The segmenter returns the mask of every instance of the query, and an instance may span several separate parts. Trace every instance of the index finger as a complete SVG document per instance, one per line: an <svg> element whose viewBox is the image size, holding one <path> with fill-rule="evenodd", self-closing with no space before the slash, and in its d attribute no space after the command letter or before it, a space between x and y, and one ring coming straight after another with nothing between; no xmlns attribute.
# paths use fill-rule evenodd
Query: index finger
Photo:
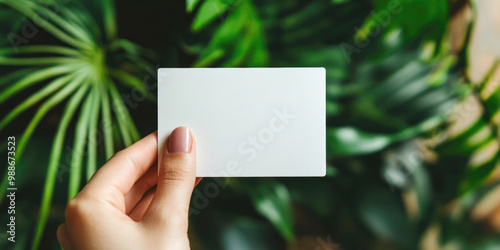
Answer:
<svg viewBox="0 0 500 250"><path fill-rule="evenodd" d="M117 153L93 175L81 193L88 192L109 192L110 188L117 190L124 196L127 194L137 180L156 162L158 146L157 139L157 132L154 132L139 141ZM105 197L97 195L96 198Z"/></svg>

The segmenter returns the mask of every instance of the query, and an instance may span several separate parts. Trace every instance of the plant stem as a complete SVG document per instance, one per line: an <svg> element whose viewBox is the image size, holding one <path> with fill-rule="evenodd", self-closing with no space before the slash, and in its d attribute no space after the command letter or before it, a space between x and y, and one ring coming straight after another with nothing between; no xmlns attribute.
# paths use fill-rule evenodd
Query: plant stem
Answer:
<svg viewBox="0 0 500 250"><path fill-rule="evenodd" d="M95 172L96 171L97 157L97 151L96 153L97 146L97 142L96 138L99 133L98 128L97 130L98 125L99 109L101 99L100 94L99 86L95 83L94 85L95 92L91 110L91 116L88 129L89 129L88 142L88 153L86 173L86 180L88 181Z"/></svg>
<svg viewBox="0 0 500 250"><path fill-rule="evenodd" d="M41 100L59 89L65 84L70 81L70 79L75 77L75 73L67 76L59 78L53 81L44 88L38 91L16 107L3 118L0 122L0 131L15 118L15 117Z"/></svg>
<svg viewBox="0 0 500 250"><path fill-rule="evenodd" d="M35 58L10 58L0 57L0 65L17 66L43 65L52 64L62 64L75 63L79 63L82 61L81 60L73 58L63 57L57 57Z"/></svg>
<svg viewBox="0 0 500 250"><path fill-rule="evenodd" d="M30 2L19 0L4 0L5 4L10 6L32 20L38 25L43 28L56 37L62 41L70 45L86 50L91 50L92 48L90 45L75 39L70 36L62 31L52 24L45 20L45 22L41 22L38 20L43 20L43 18L30 8L26 4Z"/></svg>
<svg viewBox="0 0 500 250"><path fill-rule="evenodd" d="M105 82L101 80L102 82L98 83L101 89L102 97L102 110L103 118L102 116L103 121L102 128L103 126L104 139L106 159L107 160L113 155L114 151L113 139L112 134L112 125L110 108L109 99L109 94L105 86Z"/></svg>
<svg viewBox="0 0 500 250"><path fill-rule="evenodd" d="M75 136L74 143L72 151L72 156L71 160L69 181L68 192L68 201L72 199L79 191L81 182L82 164L86 139L88 132L88 125L91 114L91 109L95 94L95 88L91 93L89 93L81 109L81 111L75 130Z"/></svg>
<svg viewBox="0 0 500 250"><path fill-rule="evenodd" d="M0 104L7 100L9 98L13 96L18 92L34 84L39 83L45 80L55 76L61 74L72 72L79 69L80 65L76 65L72 64L73 65L66 65L56 66L39 70L31 74L26 75L26 76L15 83L11 85L0 93Z"/></svg>
<svg viewBox="0 0 500 250"><path fill-rule="evenodd" d="M39 216L35 230L35 237L32 245L32 249L35 250L39 248L39 245L43 235L46 224L55 185L56 177L58 170L60 158L64 142L65 133L69 123L71 120L76 109L80 104L80 102L89 87L89 84L84 84L69 101L64 112L55 137L52 149L43 192Z"/></svg>
<svg viewBox="0 0 500 250"><path fill-rule="evenodd" d="M85 56L84 54L79 51L72 48L60 46L48 45L34 45L30 46L25 46L14 48L6 48L0 49L0 54L4 54L25 53L40 53L45 54L50 53L71 56Z"/></svg>
<svg viewBox="0 0 500 250"><path fill-rule="evenodd" d="M126 147L130 146L132 143L128 129L127 130L126 119L127 113L123 106L122 107L123 102L118 91L114 85L111 81L109 81L109 85L111 96L113 102L113 106L119 129L123 139L123 141Z"/></svg>

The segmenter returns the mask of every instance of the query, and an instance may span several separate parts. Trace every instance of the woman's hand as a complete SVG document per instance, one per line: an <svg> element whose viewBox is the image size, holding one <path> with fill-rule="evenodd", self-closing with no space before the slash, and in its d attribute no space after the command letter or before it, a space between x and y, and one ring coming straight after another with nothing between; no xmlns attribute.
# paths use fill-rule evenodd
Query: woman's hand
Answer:
<svg viewBox="0 0 500 250"><path fill-rule="evenodd" d="M174 130L168 138L160 159L161 163L157 165L158 148L157 133L153 133L127 148L117 153L103 166L97 171L80 193L67 204L65 213L66 223L60 225L57 231L57 238L64 249L189 249L189 241L187 236L188 226L188 214L191 195L194 187L201 180L195 177L196 161L196 144L191 132L186 127L179 127Z"/></svg>

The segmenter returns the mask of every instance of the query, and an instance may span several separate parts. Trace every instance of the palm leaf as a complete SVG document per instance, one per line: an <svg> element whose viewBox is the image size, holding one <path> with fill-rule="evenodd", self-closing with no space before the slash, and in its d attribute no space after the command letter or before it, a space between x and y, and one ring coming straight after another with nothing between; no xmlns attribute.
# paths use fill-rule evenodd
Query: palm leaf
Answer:
<svg viewBox="0 0 500 250"><path fill-rule="evenodd" d="M40 16L29 6L36 6L32 2L24 0L1 0L0 2L3 2L8 5L22 13L24 15L29 17L34 20L36 24L48 31L56 37L62 41L72 46L80 48L86 50L91 50L92 48L90 45L75 39L58 28L49 22L41 22L37 20L45 20Z"/></svg>
<svg viewBox="0 0 500 250"><path fill-rule="evenodd" d="M16 107L5 116L0 122L0 130L4 128L8 124L21 113L40 101L53 93L69 82L73 78L75 77L75 73L67 76L59 78L53 81L42 89L38 91Z"/></svg>
<svg viewBox="0 0 500 250"><path fill-rule="evenodd" d="M18 81L8 87L0 93L0 104L4 102L19 92L26 88L50 78L62 74L72 72L79 69L79 65L74 65L72 64L66 65L62 64L64 65L59 65L48 68L41 69L26 76L20 73L25 71L19 71L19 76L24 76L18 79Z"/></svg>
<svg viewBox="0 0 500 250"><path fill-rule="evenodd" d="M91 110L93 100L94 101L96 93L96 89L94 88L91 93L92 94L87 95L86 99L82 106L81 111L75 130L75 137L73 146L71 159L69 180L68 195L68 201L72 199L76 195L80 189L82 169L82 162L84 153L84 149L86 141L85 138L87 137L90 117L92 115Z"/></svg>
<svg viewBox="0 0 500 250"><path fill-rule="evenodd" d="M83 85L69 101L64 112L55 137L49 162L49 166L47 170L47 174L43 191L41 207L40 206L39 218L35 228L35 234L32 249L37 249L42 238L47 221L52 199L53 191L55 187L56 176L58 171L60 158L62 152L66 130L71 120L74 113L75 112L89 87L89 85Z"/></svg>
<svg viewBox="0 0 500 250"><path fill-rule="evenodd" d="M98 143L96 138L99 133L98 128L99 106L100 108L101 96L100 89L98 85L94 85L94 99L92 103L91 112L90 110L91 116L89 122L88 129L89 133L88 134L88 141L87 143L88 147L87 151L88 151L87 163L86 172L86 176L87 182L91 176L95 173L97 168L96 164L97 158L97 145Z"/></svg>
<svg viewBox="0 0 500 250"><path fill-rule="evenodd" d="M142 53L149 54L146 50L126 40L117 38L116 15L111 0L102 1L97 6L102 9L103 22L96 21L86 9L84 4L72 3L60 7L57 12L49 8L50 2L0 0L3 3L23 14L56 38L62 41L66 45L34 45L12 48L0 48L0 64L11 67L22 66L38 66L17 70L0 78L0 85L5 86L0 95L0 104L15 95L42 82L48 81L48 84L37 90L25 100L19 104L0 121L0 130L4 128L18 116L36 104L40 104L40 107L24 131L17 148L16 156L21 157L28 142L43 117L58 105L69 99L53 143L45 185L43 191L41 207L32 247L34 249L38 248L47 222L60 158L66 131L76 109L81 106L82 111L78 119L73 144L73 152L70 166L68 198L72 198L80 189L83 161L83 151L87 149L86 179L88 180L97 169L98 142L96 138L101 129L104 140L105 157L110 158L114 152L113 130L115 126L119 127L125 145L129 145L139 139L140 135L131 118L114 82L111 81L111 71L118 83L138 89L143 94L151 99L151 95L135 76L125 72L121 67L123 63L142 65L147 63L142 57ZM110 97L116 114L116 120L112 118ZM1 185L6 186L6 173ZM35 57L39 54L51 55L47 57ZM132 72L140 72L139 68L132 68ZM100 41L101 37L105 37L106 41ZM98 125L101 116L102 126ZM41 15L47 18L42 20ZM100 33L104 30L104 36Z"/></svg>

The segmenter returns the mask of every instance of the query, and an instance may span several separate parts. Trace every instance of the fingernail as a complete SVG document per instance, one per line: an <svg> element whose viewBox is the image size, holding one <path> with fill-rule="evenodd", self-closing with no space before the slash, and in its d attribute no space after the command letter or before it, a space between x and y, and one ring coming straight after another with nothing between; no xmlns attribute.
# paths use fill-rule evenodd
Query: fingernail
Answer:
<svg viewBox="0 0 500 250"><path fill-rule="evenodd" d="M179 128L174 129L171 134L168 140L168 152L171 153L190 153L191 149L191 143L192 141L190 132L188 128L184 127L177 127Z"/></svg>

